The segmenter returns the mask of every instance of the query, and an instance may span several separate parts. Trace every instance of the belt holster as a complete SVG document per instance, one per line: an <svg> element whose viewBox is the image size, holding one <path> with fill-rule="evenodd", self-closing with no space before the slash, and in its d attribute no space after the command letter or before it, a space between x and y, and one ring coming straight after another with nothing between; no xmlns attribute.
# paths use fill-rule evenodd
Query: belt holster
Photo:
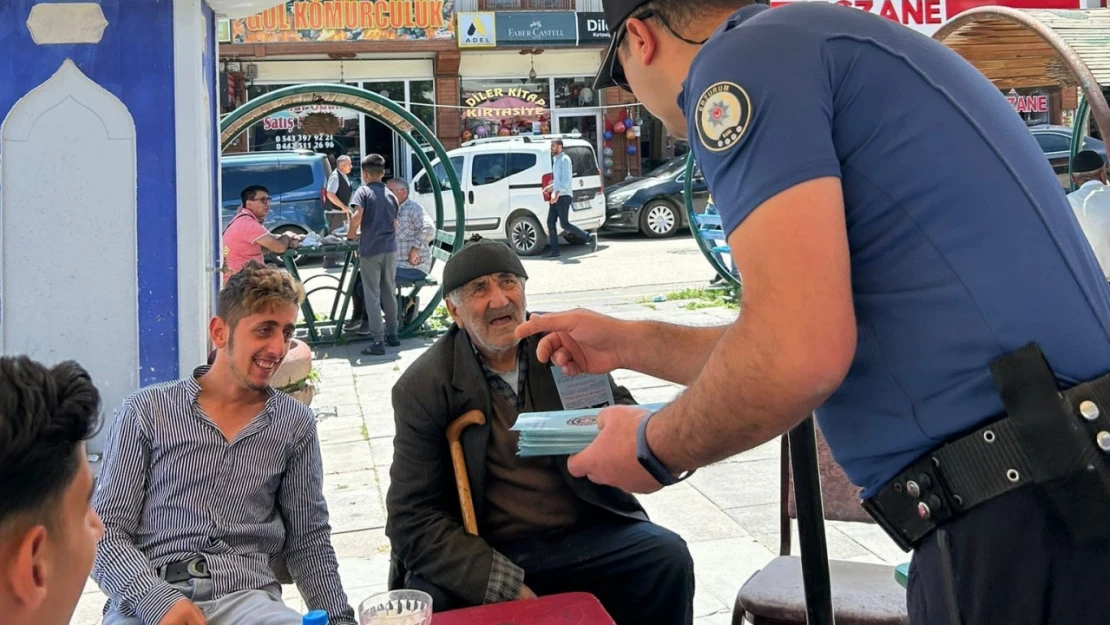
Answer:
<svg viewBox="0 0 1110 625"><path fill-rule="evenodd" d="M988 423L969 433L950 440L910 464L862 505L904 551L909 551L932 530L960 516L980 504L1019 488L1034 488L1041 492L1077 543L1106 538L1110 533L1106 523L1110 510L1110 374L1059 393L1055 377L1038 346L1034 342L991 363L991 370L1006 410L1006 417Z"/></svg>
<svg viewBox="0 0 1110 625"><path fill-rule="evenodd" d="M1010 420L1013 424L1031 465L1033 481L1046 497L1075 541L1082 543L1107 537L1107 520L1110 516L1110 425L1110 375L1076 385L1061 394L1057 389L1056 379L1038 346L1032 343L992 364L991 369Z"/></svg>

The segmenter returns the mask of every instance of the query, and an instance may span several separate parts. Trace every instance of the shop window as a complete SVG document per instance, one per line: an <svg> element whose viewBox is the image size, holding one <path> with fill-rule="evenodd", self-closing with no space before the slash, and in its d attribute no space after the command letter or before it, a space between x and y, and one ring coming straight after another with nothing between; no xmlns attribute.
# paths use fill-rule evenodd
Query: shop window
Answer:
<svg viewBox="0 0 1110 625"><path fill-rule="evenodd" d="M528 135L549 133L551 127L549 89L549 80L543 77L533 81L523 79L463 80L461 86L461 101L463 108L461 112L462 141L491 136Z"/></svg>
<svg viewBox="0 0 1110 625"><path fill-rule="evenodd" d="M352 110L330 105L309 105L275 113L250 128L249 151L290 150L306 149L329 155L332 163L340 154L347 154L357 161L360 155L359 114ZM339 124L334 134L328 135L311 134L304 132L303 123L309 114L320 113L333 115ZM251 85L247 91L249 99L253 99L277 89L289 86L285 84L270 85Z"/></svg>
<svg viewBox="0 0 1110 625"><path fill-rule="evenodd" d="M593 76L589 77L567 78L558 78L554 79L555 97L555 107L559 109L586 107L595 107L599 106L598 94L592 88Z"/></svg>
<svg viewBox="0 0 1110 625"><path fill-rule="evenodd" d="M528 170L536 166L537 162L537 156L533 153L510 153L509 158L509 168L508 177Z"/></svg>
<svg viewBox="0 0 1110 625"><path fill-rule="evenodd" d="M507 166L506 164L507 156L504 152L499 154L479 154L474 156L472 167L472 184L476 186L489 185L503 180L506 176Z"/></svg>

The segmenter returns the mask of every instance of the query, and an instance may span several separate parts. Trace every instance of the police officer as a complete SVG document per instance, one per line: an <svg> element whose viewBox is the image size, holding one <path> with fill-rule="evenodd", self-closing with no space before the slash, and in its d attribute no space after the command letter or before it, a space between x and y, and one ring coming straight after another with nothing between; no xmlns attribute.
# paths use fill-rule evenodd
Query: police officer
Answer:
<svg viewBox="0 0 1110 625"><path fill-rule="evenodd" d="M714 197L744 286L740 316L729 326L705 328L613 319L583 310L531 318L518 335L546 332L539 354L572 374L630 368L689 386L679 398L651 416L630 406L607 408L596 443L569 461L571 473L633 492L650 492L685 478L694 469L747 450L782 434L813 412L839 464L862 490L866 508L901 547L914 550L908 593L911 622L983 624L1104 623L1110 617L1108 521L1076 522L1084 513L1069 501L1106 513L1104 460L1094 442L1110 444L1110 406L1066 390L1110 371L1110 293L1050 165L1001 92L963 59L934 40L871 13L832 4L800 2L773 9L745 0L604 0L612 41L594 89L617 84L633 93L675 135L687 137Z"/></svg>

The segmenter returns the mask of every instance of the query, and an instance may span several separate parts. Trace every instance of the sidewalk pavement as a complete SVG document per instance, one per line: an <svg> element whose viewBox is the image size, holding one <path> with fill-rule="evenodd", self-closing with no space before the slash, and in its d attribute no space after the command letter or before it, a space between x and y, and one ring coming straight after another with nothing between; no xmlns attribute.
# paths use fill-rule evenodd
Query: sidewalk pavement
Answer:
<svg viewBox="0 0 1110 625"><path fill-rule="evenodd" d="M390 547L384 532L386 517L384 498L388 488L394 430L390 392L400 375L433 341L412 339L383 357L360 356L365 343L317 349L315 364L322 381L313 405L322 415L318 425L325 473L324 488L331 516L334 544L345 589L354 608L366 597L386 589ZM779 439L724 461L701 469L686 482L640 498L653 521L674 530L686 539L694 559L696 578L695 615L697 625L728 625L736 592L749 577L773 558L779 548ZM896 565L910 559L873 524L827 523L829 558ZM691 325L723 324L735 318L735 311L725 308L688 309L683 303L623 304L576 302L601 312L625 319L656 319ZM629 389L640 403L670 401L683 387L638 373L615 371L615 380ZM90 580L71 625L96 625L106 598ZM295 586L286 586L286 603L301 612L305 608ZM553 311L563 308L553 301L543 302L543 310ZM794 554L798 550L795 523Z"/></svg>

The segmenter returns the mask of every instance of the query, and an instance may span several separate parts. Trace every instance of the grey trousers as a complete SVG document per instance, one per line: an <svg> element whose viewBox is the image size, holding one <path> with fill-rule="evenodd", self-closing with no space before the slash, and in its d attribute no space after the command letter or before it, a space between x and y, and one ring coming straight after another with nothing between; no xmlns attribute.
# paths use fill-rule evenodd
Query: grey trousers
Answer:
<svg viewBox="0 0 1110 625"><path fill-rule="evenodd" d="M303 616L282 603L280 585L274 584L259 590L245 590L232 593L212 601L212 584L210 579L193 579L173 586L196 605L205 616L209 625L301 625ZM104 616L103 625L159 625L156 623L145 623L139 618L122 615L113 608Z"/></svg>
<svg viewBox="0 0 1110 625"><path fill-rule="evenodd" d="M383 341L385 334L398 334L398 316L396 296L396 253L388 253L377 255L360 257L360 268L364 299L372 337L375 342ZM381 311L371 304L381 302ZM382 311L385 315L383 331Z"/></svg>

